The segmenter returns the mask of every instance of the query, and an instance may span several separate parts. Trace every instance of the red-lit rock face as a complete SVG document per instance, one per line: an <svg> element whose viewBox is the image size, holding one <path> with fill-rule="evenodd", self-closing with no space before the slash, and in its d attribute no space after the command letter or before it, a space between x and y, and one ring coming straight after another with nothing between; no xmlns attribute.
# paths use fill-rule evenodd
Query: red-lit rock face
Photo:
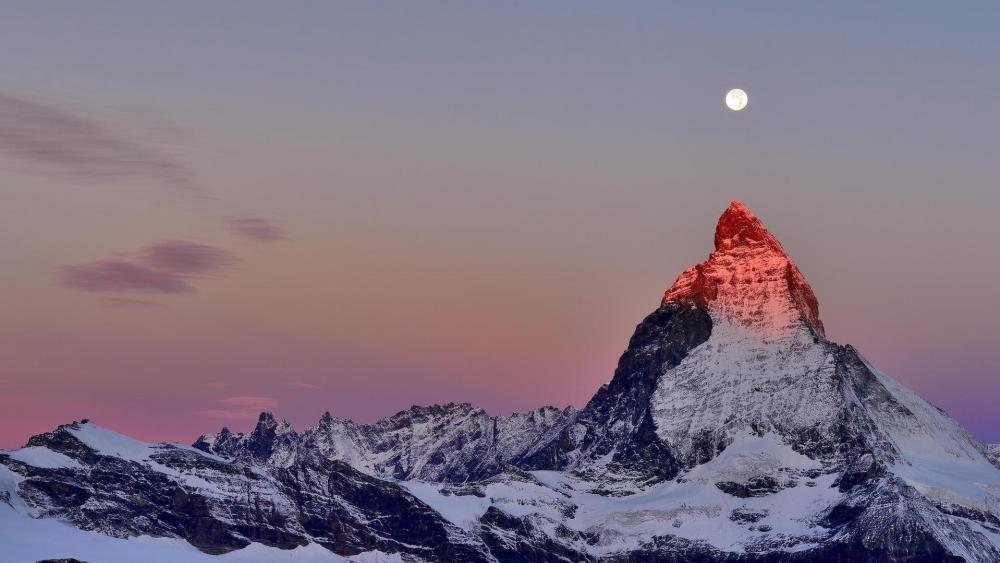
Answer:
<svg viewBox="0 0 1000 563"><path fill-rule="evenodd" d="M753 329L768 338L781 338L805 324L822 334L824 329L818 314L818 302L811 288L794 263L788 256L780 243L742 202L733 201L720 218L715 232L715 250L705 262L685 270L665 294L662 302L691 300L710 309L735 325Z"/></svg>

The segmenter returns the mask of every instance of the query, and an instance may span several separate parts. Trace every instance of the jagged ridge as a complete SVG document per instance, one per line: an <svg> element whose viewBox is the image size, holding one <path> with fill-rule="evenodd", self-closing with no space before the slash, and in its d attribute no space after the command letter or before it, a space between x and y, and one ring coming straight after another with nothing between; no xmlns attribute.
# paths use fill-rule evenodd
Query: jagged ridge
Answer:
<svg viewBox="0 0 1000 563"><path fill-rule="evenodd" d="M254 430L248 434L235 434L226 428L216 435L204 435L193 443L195 448L228 458L245 457L280 467L287 467L306 459L317 458L342 460L369 474L385 478L461 482L489 477L501 472L506 466L534 453L535 449L549 443L551 430L563 427L576 416L576 408L543 407L533 411L505 416L493 416L467 403L450 403L446 405L416 406L371 424L360 424L325 413L318 423L297 434L286 421L276 421L271 413L262 413Z"/></svg>

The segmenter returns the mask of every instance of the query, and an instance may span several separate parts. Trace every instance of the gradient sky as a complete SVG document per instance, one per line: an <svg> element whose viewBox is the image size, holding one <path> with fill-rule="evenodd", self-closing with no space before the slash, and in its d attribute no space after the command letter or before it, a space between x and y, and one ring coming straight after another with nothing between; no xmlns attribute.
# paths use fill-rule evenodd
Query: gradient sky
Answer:
<svg viewBox="0 0 1000 563"><path fill-rule="evenodd" d="M259 3L243 2L27 2L4 4L0 41L0 447L14 447L60 423L86 417L142 439L189 441L202 432L250 427L259 409L270 409L301 429L326 411L367 422L413 404L469 400L497 414L549 404L583 404L610 375L633 329L682 270L708 255L716 219L732 198L744 200L780 238L816 290L830 338L857 346L875 365L943 408L984 441L1000 441L998 331L1000 262L998 138L1000 127L1000 3L979 3L603 3ZM724 92L738 85L750 93L749 109L736 115L721 108Z"/></svg>

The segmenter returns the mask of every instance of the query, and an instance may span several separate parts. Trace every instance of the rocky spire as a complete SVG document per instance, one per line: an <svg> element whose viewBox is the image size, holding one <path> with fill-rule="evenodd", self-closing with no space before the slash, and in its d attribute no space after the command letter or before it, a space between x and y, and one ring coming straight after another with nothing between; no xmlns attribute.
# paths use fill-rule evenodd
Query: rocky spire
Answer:
<svg viewBox="0 0 1000 563"><path fill-rule="evenodd" d="M771 338L782 338L804 323L822 336L824 329L818 313L818 302L810 286L780 243L746 205L739 201L733 201L719 219L715 234L715 249L705 262L687 269L665 293L663 301L692 301L721 315L734 324L754 329Z"/></svg>
<svg viewBox="0 0 1000 563"><path fill-rule="evenodd" d="M284 420L277 421L271 412L262 412L259 416L258 423L246 439L246 449L257 459L265 460L269 458L278 450L286 449L296 441L297 435L288 422Z"/></svg>
<svg viewBox="0 0 1000 563"><path fill-rule="evenodd" d="M737 247L752 247L756 245L764 245L776 252L787 255L780 243L767 229L759 218L741 201L733 200L717 222L714 242L716 251L725 251Z"/></svg>

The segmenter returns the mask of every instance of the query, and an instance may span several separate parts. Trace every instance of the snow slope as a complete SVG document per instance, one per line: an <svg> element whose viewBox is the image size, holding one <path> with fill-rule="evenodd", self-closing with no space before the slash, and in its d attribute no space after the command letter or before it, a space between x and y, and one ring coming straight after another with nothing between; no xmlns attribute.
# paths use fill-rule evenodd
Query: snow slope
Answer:
<svg viewBox="0 0 1000 563"><path fill-rule="evenodd" d="M412 493L457 525L472 530L491 505L517 517L529 517L554 529L560 524L593 538L590 544L580 541L573 544L580 550L596 555L607 555L629 551L658 536L669 534L708 545L722 551L735 553L766 548L795 551L811 548L829 537L829 530L818 525L818 516L836 504L844 495L831 484L837 476L828 474L812 479L801 474L822 467L818 462L796 452L773 436L759 437L747 436L708 463L696 467L678 479L635 490L629 495L614 496L593 492L594 483L571 473L554 471L533 471L531 480L513 476L462 492L449 485L423 482L407 482L403 485ZM775 473L780 470L789 480L801 479L800 483L763 497L739 498L723 492L715 484Z"/></svg>
<svg viewBox="0 0 1000 563"><path fill-rule="evenodd" d="M58 520L31 518L0 502L0 530L2 534L2 561L31 562L47 559L72 558L93 563L186 563L334 563L352 561L363 563L403 562L399 556L375 552L367 552L358 556L348 557L339 556L315 544L288 550L283 550L254 543L240 550L218 556L202 553L183 540L164 538L136 537L125 539L84 531Z"/></svg>
<svg viewBox="0 0 1000 563"><path fill-rule="evenodd" d="M78 462L67 456L43 447L28 446L20 449L9 452L11 458L22 462L32 466L44 468L80 468L82 467Z"/></svg>

